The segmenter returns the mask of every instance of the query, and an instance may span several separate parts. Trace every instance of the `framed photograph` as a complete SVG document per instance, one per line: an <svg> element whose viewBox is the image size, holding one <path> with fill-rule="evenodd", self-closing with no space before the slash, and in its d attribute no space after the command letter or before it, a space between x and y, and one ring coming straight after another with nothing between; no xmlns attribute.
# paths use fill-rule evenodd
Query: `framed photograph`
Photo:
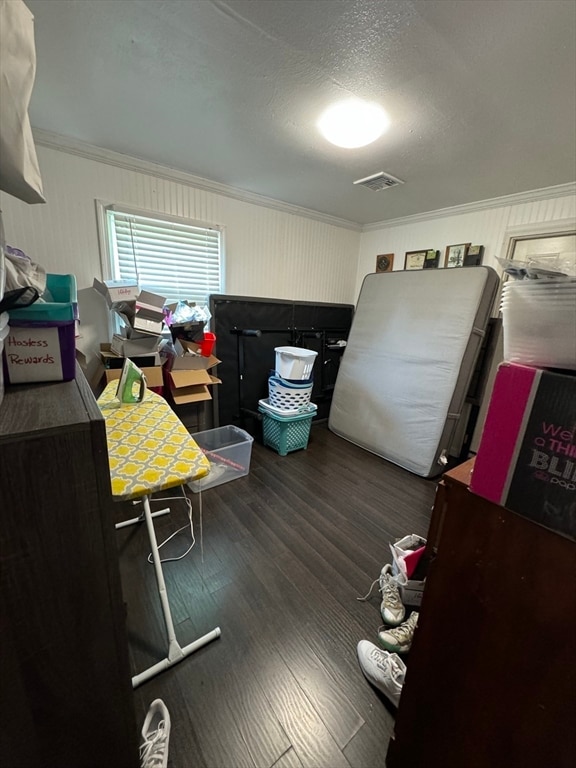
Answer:
<svg viewBox="0 0 576 768"><path fill-rule="evenodd" d="M428 250L421 250L419 251L406 252L405 257L405 261L404 270L419 270L424 268L424 263Z"/></svg>
<svg viewBox="0 0 576 768"><path fill-rule="evenodd" d="M462 267L464 264L464 260L471 244L470 242L465 244L451 245L446 248L444 268Z"/></svg>
<svg viewBox="0 0 576 768"><path fill-rule="evenodd" d="M376 273L389 272L393 270L394 254L392 253L390 254L384 254L376 256Z"/></svg>
<svg viewBox="0 0 576 768"><path fill-rule="evenodd" d="M481 266L483 258L484 250L484 246L480 245L473 245L469 247L469 248L464 258L464 262L463 266L467 267L470 266Z"/></svg>
<svg viewBox="0 0 576 768"><path fill-rule="evenodd" d="M426 254L423 267L425 269L437 268L439 266L440 258L440 251L436 250L428 250Z"/></svg>

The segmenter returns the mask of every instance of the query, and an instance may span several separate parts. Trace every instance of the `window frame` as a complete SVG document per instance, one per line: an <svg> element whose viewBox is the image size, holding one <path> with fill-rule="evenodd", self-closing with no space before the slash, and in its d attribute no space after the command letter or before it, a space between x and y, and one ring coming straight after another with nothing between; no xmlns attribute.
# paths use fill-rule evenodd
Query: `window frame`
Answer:
<svg viewBox="0 0 576 768"><path fill-rule="evenodd" d="M96 206L97 223L101 269L103 280L110 280L119 279L119 264L111 242L113 234L109 228L107 220L108 210L119 213L156 219L160 222L168 222L218 231L220 235L220 250L219 254L220 268L219 290L213 292L218 294L225 293L226 273L225 248L225 229L223 225L195 220L162 212L137 208L132 206L96 199ZM209 303L209 296L206 296L206 307Z"/></svg>

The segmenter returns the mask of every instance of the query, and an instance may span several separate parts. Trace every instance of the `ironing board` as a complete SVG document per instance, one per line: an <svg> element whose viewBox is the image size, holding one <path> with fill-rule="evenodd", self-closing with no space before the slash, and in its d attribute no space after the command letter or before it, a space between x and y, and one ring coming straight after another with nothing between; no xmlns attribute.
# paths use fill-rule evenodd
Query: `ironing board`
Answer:
<svg viewBox="0 0 576 768"><path fill-rule="evenodd" d="M112 494L115 501L141 499L143 504L143 516L121 523L117 527L145 520L147 527L168 642L168 656L131 679L134 688L183 659L206 644L219 637L221 633L219 626L183 648L176 639L150 506L150 496L155 493L179 486L207 475L210 469L209 462L164 399L148 389L142 402L135 404L123 404L116 399L117 381L109 383L97 402L105 419L107 438Z"/></svg>

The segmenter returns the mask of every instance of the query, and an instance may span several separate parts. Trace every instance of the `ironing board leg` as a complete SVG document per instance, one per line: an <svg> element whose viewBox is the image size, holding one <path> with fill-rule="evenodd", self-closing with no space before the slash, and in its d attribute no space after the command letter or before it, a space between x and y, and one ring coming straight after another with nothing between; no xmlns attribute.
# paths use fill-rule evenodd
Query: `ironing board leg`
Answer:
<svg viewBox="0 0 576 768"><path fill-rule="evenodd" d="M156 577L168 641L168 656L164 659L141 673L132 678L132 684L135 688L161 672L177 663L192 653L221 635L221 631L218 627L182 648L176 639L174 627L163 574L149 501L149 496L143 497L144 514L149 536Z"/></svg>
<svg viewBox="0 0 576 768"><path fill-rule="evenodd" d="M137 523L144 522L145 518L144 512L137 517L129 519L116 524L114 529L120 529ZM153 518L170 513L170 508L165 508L151 513L151 517Z"/></svg>

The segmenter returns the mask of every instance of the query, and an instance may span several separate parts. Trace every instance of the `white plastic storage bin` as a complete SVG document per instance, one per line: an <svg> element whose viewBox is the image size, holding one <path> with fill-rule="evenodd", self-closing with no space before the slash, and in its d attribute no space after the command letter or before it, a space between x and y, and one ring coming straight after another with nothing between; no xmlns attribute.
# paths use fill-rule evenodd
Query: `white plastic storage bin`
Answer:
<svg viewBox="0 0 576 768"><path fill-rule="evenodd" d="M287 346L275 347L276 359L276 372L280 377L290 380L309 380L312 376L312 371L317 353L315 351L302 348Z"/></svg>
<svg viewBox="0 0 576 768"><path fill-rule="evenodd" d="M233 425L229 425L208 430L191 435L199 447L209 460L211 465L211 471L207 476L195 481L191 481L188 485L193 492L197 493L239 478L248 475L253 441L253 437L243 430Z"/></svg>
<svg viewBox="0 0 576 768"><path fill-rule="evenodd" d="M541 368L555 368L576 370L576 278L567 278L562 280L543 279L539 280L525 280L509 282L504 285L501 306L503 325L504 361Z"/></svg>

